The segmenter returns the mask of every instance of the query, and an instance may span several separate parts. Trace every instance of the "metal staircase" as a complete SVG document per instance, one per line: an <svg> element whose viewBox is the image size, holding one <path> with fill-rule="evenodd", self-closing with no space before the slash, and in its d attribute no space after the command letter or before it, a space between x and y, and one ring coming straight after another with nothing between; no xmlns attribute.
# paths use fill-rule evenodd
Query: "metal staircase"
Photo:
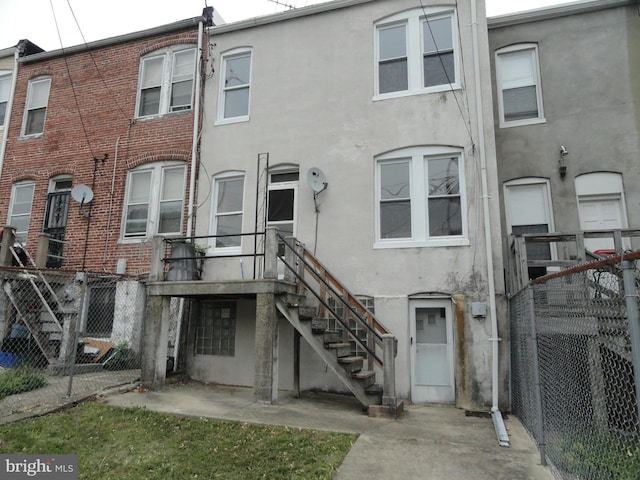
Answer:
<svg viewBox="0 0 640 480"><path fill-rule="evenodd" d="M5 281L2 288L16 311L16 320L26 326L31 336L44 356L51 365L57 358L63 334L62 323L59 318L65 311L55 291L40 269L36 268L35 263L24 246L20 245L23 256L19 254L14 246L10 247L11 253L21 270L15 279Z"/></svg>

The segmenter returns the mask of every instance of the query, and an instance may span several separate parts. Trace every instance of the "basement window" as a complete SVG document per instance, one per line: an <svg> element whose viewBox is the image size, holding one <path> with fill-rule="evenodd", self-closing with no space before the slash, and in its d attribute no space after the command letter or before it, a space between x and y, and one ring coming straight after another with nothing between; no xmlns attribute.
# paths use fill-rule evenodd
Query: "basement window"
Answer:
<svg viewBox="0 0 640 480"><path fill-rule="evenodd" d="M236 311L236 306L235 302L205 301L202 304L201 314L198 320L196 329L195 350L195 355L231 356L235 356Z"/></svg>

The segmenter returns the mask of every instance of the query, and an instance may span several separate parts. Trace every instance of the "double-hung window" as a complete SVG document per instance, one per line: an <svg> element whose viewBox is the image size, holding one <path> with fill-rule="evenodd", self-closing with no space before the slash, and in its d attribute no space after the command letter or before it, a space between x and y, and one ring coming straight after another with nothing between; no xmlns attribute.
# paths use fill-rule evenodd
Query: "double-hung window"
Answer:
<svg viewBox="0 0 640 480"><path fill-rule="evenodd" d="M235 253L241 250L241 236L236 234L242 233L244 185L244 174L239 172L231 172L214 178L214 188L212 212L211 235L215 237L212 242L213 253Z"/></svg>
<svg viewBox="0 0 640 480"><path fill-rule="evenodd" d="M28 88L25 112L22 131L24 136L40 135L43 133L50 88L51 82L51 77L33 79L29 81Z"/></svg>
<svg viewBox="0 0 640 480"><path fill-rule="evenodd" d="M11 82L12 76L10 72L0 71L0 132L4 128L6 119L11 87Z"/></svg>
<svg viewBox="0 0 640 480"><path fill-rule="evenodd" d="M218 103L218 112L217 116L219 124L247 121L249 117L250 93L252 53L250 49L242 48L233 50L224 54L221 61L222 69Z"/></svg>
<svg viewBox="0 0 640 480"><path fill-rule="evenodd" d="M123 234L123 239L142 239L156 234L165 235L179 235L182 231L182 224L185 189L185 165L156 164L143 166L129 172L127 180Z"/></svg>
<svg viewBox="0 0 640 480"><path fill-rule="evenodd" d="M192 102L196 60L196 49L192 47L181 46L162 50L143 58L141 62L137 113L137 117L144 117L164 114L184 110L192 109Z"/></svg>
<svg viewBox="0 0 640 480"><path fill-rule="evenodd" d="M496 52L496 67L500 123L501 127L515 126L519 125L544 122L537 45L533 44L521 44L502 48Z"/></svg>
<svg viewBox="0 0 640 480"><path fill-rule="evenodd" d="M376 219L376 247L383 248L426 246L468 245L467 234L463 159L461 150L452 148L430 147L411 147L382 155L376 158L376 201L378 205Z"/></svg>
<svg viewBox="0 0 640 480"><path fill-rule="evenodd" d="M375 29L376 65L376 98L386 98L421 93L436 92L460 87L458 69L459 62L455 11L449 8L415 9L388 17L378 22Z"/></svg>
<svg viewBox="0 0 640 480"><path fill-rule="evenodd" d="M29 225L34 193L35 184L32 180L13 184L8 218L8 225L15 227L15 236L23 242L26 242Z"/></svg>

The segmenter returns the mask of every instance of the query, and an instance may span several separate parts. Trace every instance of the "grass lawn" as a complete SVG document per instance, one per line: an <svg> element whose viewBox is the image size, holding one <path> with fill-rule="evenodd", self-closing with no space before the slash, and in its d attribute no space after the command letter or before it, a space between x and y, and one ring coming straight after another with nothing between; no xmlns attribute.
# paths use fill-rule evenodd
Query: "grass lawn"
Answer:
<svg viewBox="0 0 640 480"><path fill-rule="evenodd" d="M108 480L237 479L329 479L357 439L357 435L271 426L264 426L202 418L187 418L162 414L139 408L118 408L95 402L86 402L63 411L6 425L0 427L0 453L49 454L77 454L79 458L79 478Z"/></svg>

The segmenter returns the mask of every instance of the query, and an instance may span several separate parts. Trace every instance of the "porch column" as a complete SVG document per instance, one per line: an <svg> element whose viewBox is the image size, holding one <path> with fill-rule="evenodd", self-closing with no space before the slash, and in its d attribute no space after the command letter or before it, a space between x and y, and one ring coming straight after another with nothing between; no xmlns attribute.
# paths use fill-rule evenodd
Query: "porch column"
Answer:
<svg viewBox="0 0 640 480"><path fill-rule="evenodd" d="M266 404L275 404L278 399L278 349L279 339L278 320L275 303L275 294L257 294L256 303L255 362L254 397L256 402Z"/></svg>
<svg viewBox="0 0 640 480"><path fill-rule="evenodd" d="M170 297L162 296L148 296L147 299L143 326L142 349L141 385L146 388L157 389L164 387L166 375L166 367L168 348L168 339L170 308Z"/></svg>
<svg viewBox="0 0 640 480"><path fill-rule="evenodd" d="M12 265L13 257L10 248L14 244L15 240L15 236L14 235L15 231L14 227L10 226L4 226L3 231L2 240L0 244L0 265L4 266L8 266Z"/></svg>

